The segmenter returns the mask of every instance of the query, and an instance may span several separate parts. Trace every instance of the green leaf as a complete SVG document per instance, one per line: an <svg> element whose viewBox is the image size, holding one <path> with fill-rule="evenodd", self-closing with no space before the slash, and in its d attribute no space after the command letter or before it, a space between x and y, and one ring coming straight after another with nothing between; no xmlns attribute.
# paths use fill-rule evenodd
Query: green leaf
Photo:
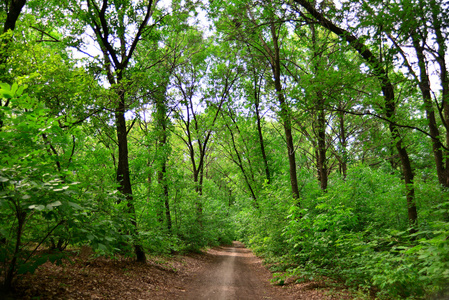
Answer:
<svg viewBox="0 0 449 300"><path fill-rule="evenodd" d="M69 186L64 186L64 187L52 190L55 191L63 191L69 188Z"/></svg>
<svg viewBox="0 0 449 300"><path fill-rule="evenodd" d="M55 201L55 202L48 204L46 206L47 209L51 210L55 207L62 205L63 204L59 201Z"/></svg>
<svg viewBox="0 0 449 300"><path fill-rule="evenodd" d="M73 202L68 202L68 205L72 207L77 210L82 210L83 208L79 205Z"/></svg>
<svg viewBox="0 0 449 300"><path fill-rule="evenodd" d="M1 82L0 83L0 88L3 90L8 91L10 90L10 86L8 84Z"/></svg>
<svg viewBox="0 0 449 300"><path fill-rule="evenodd" d="M18 84L17 83L13 83L13 86L12 84L11 89L12 95L14 95L18 88Z"/></svg>
<svg viewBox="0 0 449 300"><path fill-rule="evenodd" d="M13 98L13 94L10 94L12 93L5 91L1 91L0 89L1 94L3 95L0 95L4 98L10 99Z"/></svg>
<svg viewBox="0 0 449 300"><path fill-rule="evenodd" d="M102 243L98 243L98 249L105 251L107 251L107 247L103 244Z"/></svg>
<svg viewBox="0 0 449 300"><path fill-rule="evenodd" d="M20 86L16 92L17 97L18 96L20 96L24 93L23 92L27 87L27 85L22 85L24 86Z"/></svg>
<svg viewBox="0 0 449 300"><path fill-rule="evenodd" d="M43 205L31 205L30 204L29 209L34 209L40 211L44 210L45 208L45 206Z"/></svg>

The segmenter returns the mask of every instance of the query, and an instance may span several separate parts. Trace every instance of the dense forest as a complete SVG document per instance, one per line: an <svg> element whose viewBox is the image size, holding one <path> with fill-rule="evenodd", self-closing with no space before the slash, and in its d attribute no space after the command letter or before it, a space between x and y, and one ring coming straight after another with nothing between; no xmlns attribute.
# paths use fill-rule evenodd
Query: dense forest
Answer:
<svg viewBox="0 0 449 300"><path fill-rule="evenodd" d="M449 283L449 4L442 0L368 0L320 1L298 0L164 1L98 0L4 0L0 2L0 273L3 289L8 291L22 274L36 270L43 262L61 260L66 250L89 244L99 255L125 255L144 262L148 253L183 253L239 239L277 268L279 282L286 276L312 277L327 276L362 291L377 291L377 297L421 298L441 292ZM56 249L43 255L39 249Z"/></svg>

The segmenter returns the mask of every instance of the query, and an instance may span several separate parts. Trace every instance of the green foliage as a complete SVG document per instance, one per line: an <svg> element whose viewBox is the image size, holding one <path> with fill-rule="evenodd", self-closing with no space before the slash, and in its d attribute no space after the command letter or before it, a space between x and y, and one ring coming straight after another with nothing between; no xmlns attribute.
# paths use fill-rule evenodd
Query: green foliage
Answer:
<svg viewBox="0 0 449 300"><path fill-rule="evenodd" d="M315 198L302 199L303 206L299 207L293 204L278 211L277 221L273 218L267 218L270 214L265 212L263 220L241 212L242 220L247 221L238 227L246 229L240 232L256 252L264 256L266 261L276 273L274 283L279 284L289 276L299 276L301 280L325 276L336 278L346 284L367 291L374 287L378 288L378 297L387 296L397 298L420 297L441 291L448 282L448 221L441 221L441 217L447 215L447 205L443 197L446 193L440 189L428 191L440 202L436 207L423 210L423 215L429 214L429 217L422 220L423 224L417 233L409 234L407 226L407 219L402 210L404 200L402 196L400 181L393 176L362 166L353 168L345 180L335 178L331 183L328 191ZM272 213L277 205L267 202ZM283 195L278 189L275 194ZM279 203L284 196L275 200ZM429 183L423 183L421 189ZM254 226L254 231L247 229ZM311 189L307 194L313 194ZM430 221L435 218L440 221Z"/></svg>
<svg viewBox="0 0 449 300"><path fill-rule="evenodd" d="M48 114L48 109L34 99L23 93L25 86L0 84L1 98L10 99L10 105L6 107L0 107L3 125L0 131L0 205L1 209L0 236L5 247L1 248L0 255L3 266L3 274L7 288L16 272L33 272L39 265L49 259L42 256L37 257L33 256L40 245L63 224L67 225L68 220L81 208L77 203L77 183L69 180L67 170L55 172L55 160L49 153L45 140L47 135L60 134L57 119Z"/></svg>

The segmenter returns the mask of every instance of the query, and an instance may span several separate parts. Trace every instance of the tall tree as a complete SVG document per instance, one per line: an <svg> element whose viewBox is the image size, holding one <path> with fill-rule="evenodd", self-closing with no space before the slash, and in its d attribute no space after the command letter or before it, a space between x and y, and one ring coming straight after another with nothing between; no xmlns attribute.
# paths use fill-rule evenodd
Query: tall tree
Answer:
<svg viewBox="0 0 449 300"><path fill-rule="evenodd" d="M278 114L282 122L287 150L287 155L289 163L289 168L290 184L293 198L299 201L300 196L299 191L296 166L295 147L294 148L291 114L291 109L287 101L285 89L283 85L283 78L286 74L284 69L283 62L285 54L283 51L283 40L289 33L282 18L277 16L283 12L276 9L278 3L270 2L263 6L261 11L254 9L250 3L242 3L234 3L227 9L232 10L233 15L230 19L228 15L221 15L222 21L216 25L225 32L230 38L243 43L254 50L271 70L271 76L267 78L273 85L278 104L279 110ZM238 19L231 19L238 15Z"/></svg>
<svg viewBox="0 0 449 300"><path fill-rule="evenodd" d="M134 226L134 250L138 261L145 261L145 254L142 246L138 239L138 231L134 205L128 158L128 140L127 136L130 129L127 125L125 114L129 107L128 97L127 93L130 86L127 80L127 71L139 42L148 31L155 27L157 18L153 15L156 9L157 1L150 0L142 3L136 3L126 0L110 2L106 0L101 1L87 0L87 7L77 2L72 3L79 9L79 13L85 16L85 20L95 34L95 39L100 47L103 57L103 64L101 68L106 72L106 76L114 96L114 111L118 150L117 180L119 192L126 198L131 221Z"/></svg>
<svg viewBox="0 0 449 300"><path fill-rule="evenodd" d="M420 91L428 125L428 134L431 138L433 155L439 182L443 187L449 187L449 162L446 158L449 154L449 132L448 128L449 116L449 76L447 62L447 46L446 42L448 37L447 26L443 21L448 18L447 4L442 1L418 1L414 3L407 0L402 0L390 7L379 2L375 2L364 8L373 12L368 24L378 29L394 45L390 51L394 53L406 70L412 77L414 82ZM414 55L409 55L409 45L413 45ZM388 13L382 16L375 12L379 9ZM384 22L388 18L384 25L379 26L380 22ZM431 76L437 70L437 75Z"/></svg>
<svg viewBox="0 0 449 300"><path fill-rule="evenodd" d="M402 170L406 187L406 192L408 211L408 217L411 225L414 226L417 224L417 210L415 200L415 191L413 181L414 175L409 156L406 148L403 144L400 132L396 122L396 107L394 91L394 87L389 78L388 73L382 65L382 61L370 50L369 46L364 44L361 40L351 33L344 29L338 26L333 22L327 18L306 0L295 0L295 2L302 6L320 25L336 34L344 40L360 54L367 62L372 69L373 74L379 79L380 84L385 103L384 104L385 116L388 121L390 131L402 164Z"/></svg>

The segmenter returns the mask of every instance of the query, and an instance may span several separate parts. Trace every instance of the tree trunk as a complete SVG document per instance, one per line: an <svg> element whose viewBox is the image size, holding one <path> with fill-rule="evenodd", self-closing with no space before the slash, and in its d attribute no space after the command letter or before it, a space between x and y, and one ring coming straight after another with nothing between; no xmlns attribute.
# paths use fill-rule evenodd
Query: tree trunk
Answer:
<svg viewBox="0 0 449 300"><path fill-rule="evenodd" d="M169 199L169 190L167 176L166 171L168 158L167 147L169 146L167 142L168 138L168 129L167 108L164 102L164 94L161 95L156 98L156 127L158 139L158 151L160 154L158 158L160 160L160 164L158 172L158 182L161 188L160 197L161 201L160 205L161 213L159 217L162 224L163 222L163 211L165 207L165 220L167 228L170 232L172 226L171 221L171 217ZM166 88L163 88L164 92L165 92Z"/></svg>
<svg viewBox="0 0 449 300"><path fill-rule="evenodd" d="M10 3L7 14L7 17L4 24L3 31L4 33L8 31L9 30L14 30L15 28L16 23L21 12L26 2L26 0L11 0Z"/></svg>
<svg viewBox="0 0 449 300"><path fill-rule="evenodd" d="M291 119L290 110L285 100L281 82L281 70L280 53L277 34L276 33L276 29L273 22L271 25L271 33L274 47L274 51L271 64L274 80L275 88L277 93L278 99L280 106L280 114L282 121L284 129L286 139L288 154L290 179L292 191L293 198L299 201L299 191L297 179L296 165L295 152L292 133Z"/></svg>
<svg viewBox="0 0 449 300"><path fill-rule="evenodd" d="M119 87L118 94L118 105L115 112L118 148L119 148L117 173L118 191L126 198L127 202L128 211L131 215L131 222L133 226L134 244L134 248L137 260L140 262L145 262L146 260L145 254L143 248L138 240L138 232L136 216L133 200L132 188L130 178L128 155L127 127L125 117L125 92Z"/></svg>
<svg viewBox="0 0 449 300"><path fill-rule="evenodd" d="M103 67L112 89L115 89L118 102L115 109L115 118L117 134L118 151L117 182L119 183L118 190L127 200L128 211L131 216L130 220L133 226L134 249L138 261L142 262L146 261L145 254L143 248L138 240L138 231L131 184L128 157L128 150L127 129L125 115L126 109L125 92L122 79L139 41L154 11L153 6L153 0L147 1L145 16L139 19L139 23L134 24L136 29L135 36L131 38L130 43L127 43L127 37L125 27L126 12L121 13L111 20L106 13L113 6L120 9L120 3L113 3L106 1L102 1L102 7L98 7L96 1L88 0L86 4L88 9L97 13L91 15L90 25L95 34L98 43L103 53L103 57L104 63ZM117 36L110 39L113 32L117 32ZM115 27L116 30L110 30Z"/></svg>
<svg viewBox="0 0 449 300"><path fill-rule="evenodd" d="M326 136L325 129L326 125L325 120L325 114L323 106L324 98L319 94L319 105L317 122L318 124L318 155L317 159L318 165L318 172L320 183L321 190L326 191L328 183L328 172L326 162Z"/></svg>
<svg viewBox="0 0 449 300"><path fill-rule="evenodd" d="M418 60L418 64L420 72L419 85L421 92L426 112L426 116L428 123L429 130L432 140L432 144L434 157L438 179L440 184L445 185L446 181L446 172L444 160L443 155L442 144L440 138L440 134L436 120L431 95L430 82L426 67L425 56L423 50L424 50L420 43L419 39L416 33L411 33L414 48L416 52Z"/></svg>
<svg viewBox="0 0 449 300"><path fill-rule="evenodd" d="M156 207L155 206L157 220L160 226L163 227L164 221L164 212L165 200L164 187L165 175L163 170L164 166L164 162L162 162L162 165L158 167L157 176L158 187L157 191L157 195L154 203Z"/></svg>
<svg viewBox="0 0 449 300"><path fill-rule="evenodd" d="M160 221L162 225L164 222L164 215L162 211L163 208L165 208L165 220L167 228L170 232L172 226L171 221L171 216L169 200L169 191L168 184L166 176L166 167L167 163L164 159L161 166L159 171L158 169L158 182L161 187L160 198L163 200L159 203L158 203L161 207L160 217L158 214L159 221Z"/></svg>
<svg viewBox="0 0 449 300"><path fill-rule="evenodd" d="M326 192L328 181L328 172L326 164L326 123L324 106L325 102L324 96L320 86L316 86L316 111L317 117L316 121L317 125L317 145L318 147L316 152L317 158L317 171L321 190ZM320 50L319 52L319 46L317 42L317 35L315 25L311 24L310 26L312 34L313 54L313 67L315 76L319 76L321 68L321 59L324 59Z"/></svg>
<svg viewBox="0 0 449 300"><path fill-rule="evenodd" d="M9 53L10 47L12 40L10 36L4 35L0 37L0 82L10 83L11 79L8 74L7 61L9 57ZM27 0L12 0L9 5L2 33L6 33L10 30L12 31L15 29L16 23L23 8ZM8 106L9 102L9 98L5 103L2 103L2 99L0 99L0 106ZM2 120L0 115L0 130L2 129L4 121ZM1 191L1 185L0 188Z"/></svg>
<svg viewBox="0 0 449 300"><path fill-rule="evenodd" d="M266 154L264 141L262 131L261 120L259 108L260 103L259 96L259 95L255 89L255 106L256 118L258 135L260 148L264 165L267 183L271 185L271 178L270 171L268 163L267 155Z"/></svg>
<svg viewBox="0 0 449 300"><path fill-rule="evenodd" d="M339 139L340 145L338 146L342 148L340 150L339 166L340 172L344 178L342 179L346 179L347 173L347 152L346 145L347 147L346 132L344 120L344 112L342 111L342 107L339 107Z"/></svg>
<svg viewBox="0 0 449 300"><path fill-rule="evenodd" d="M195 203L197 216L197 220L198 224L202 227L203 223L202 222L203 207L202 206L202 192L203 194L202 187L202 173L200 169L194 169L193 172L193 179L195 187L195 190L197 195Z"/></svg>
<svg viewBox="0 0 449 300"><path fill-rule="evenodd" d="M416 229L417 224L417 210L415 200L415 193L413 180L414 176L410 160L406 148L402 144L402 138L400 135L398 127L394 124L395 114L394 89L386 73L381 79L382 85L382 90L385 101L386 117L390 121L389 128L401 161L402 168L406 189L406 195L409 225Z"/></svg>
<svg viewBox="0 0 449 300"><path fill-rule="evenodd" d="M447 49L446 40L443 35L442 26L442 21L438 17L439 5L433 0L431 0L430 5L432 9L432 24L435 31L436 41L437 46L438 44L438 52L437 61L440 71L439 72L442 90L442 108L444 112L443 121L446 131L446 146L449 145L449 77L446 59L447 55L446 51ZM444 154L445 165L443 174L441 174L441 178L440 183L445 187L449 187L449 153L445 149ZM438 175L438 176L440 180L440 175Z"/></svg>
<svg viewBox="0 0 449 300"><path fill-rule="evenodd" d="M22 234L23 234L23 228L25 224L27 214L21 210L20 206L17 204L15 204L16 210L17 226L15 246L13 256L10 262L5 275L3 287L2 288L4 293L7 294L12 290L12 283L16 273L16 265L20 250ZM0 296L2 292L0 289Z"/></svg>

